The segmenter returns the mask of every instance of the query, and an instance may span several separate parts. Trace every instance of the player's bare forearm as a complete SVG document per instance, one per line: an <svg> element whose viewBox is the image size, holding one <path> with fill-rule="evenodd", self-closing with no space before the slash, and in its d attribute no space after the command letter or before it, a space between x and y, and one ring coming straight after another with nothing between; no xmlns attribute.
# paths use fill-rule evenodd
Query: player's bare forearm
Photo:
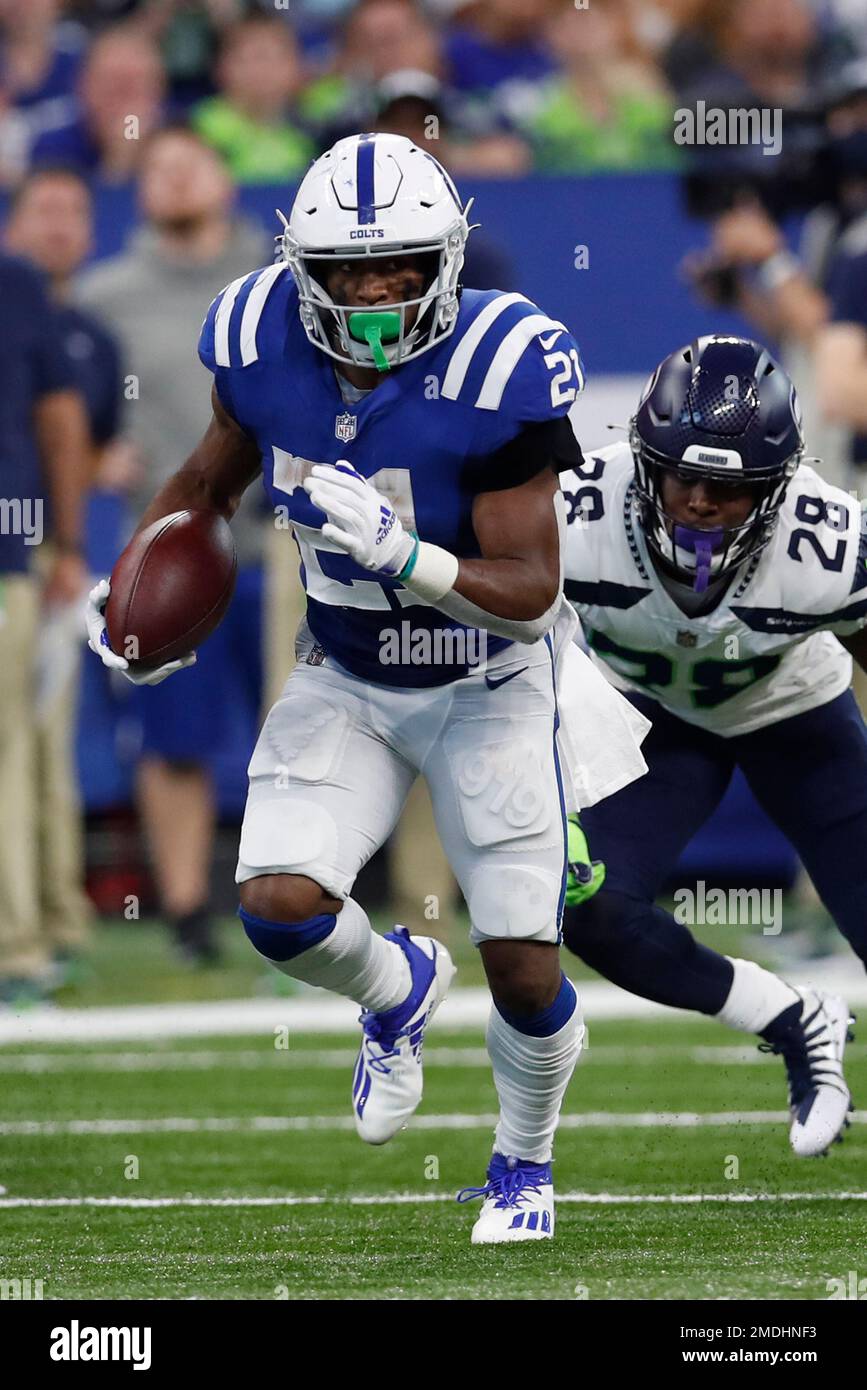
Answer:
<svg viewBox="0 0 867 1390"><path fill-rule="evenodd" d="M228 520L233 516L246 489L261 474L261 456L257 446L226 412L214 390L212 394L213 417L203 437L184 464L157 493L141 519L138 530L142 529L161 517L183 509L218 512Z"/></svg>
<svg viewBox="0 0 867 1390"><path fill-rule="evenodd" d="M91 443L85 408L80 394L72 389L45 394L37 403L35 415L41 457L47 479L52 511L52 537L60 548L78 549L81 541L82 496L88 480Z"/></svg>
<svg viewBox="0 0 867 1390"><path fill-rule="evenodd" d="M486 612L505 618L524 621L535 619L549 610L556 600L560 585L560 538L555 506L559 483L553 471L546 469L535 478L518 487L499 492L481 494L474 500L473 523L483 559L461 559L454 590Z"/></svg>

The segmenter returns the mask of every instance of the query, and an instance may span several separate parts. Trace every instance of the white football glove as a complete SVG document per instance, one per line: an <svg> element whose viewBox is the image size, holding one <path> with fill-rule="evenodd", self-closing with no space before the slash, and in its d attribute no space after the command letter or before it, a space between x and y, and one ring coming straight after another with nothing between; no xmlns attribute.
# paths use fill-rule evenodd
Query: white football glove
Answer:
<svg viewBox="0 0 867 1390"><path fill-rule="evenodd" d="M197 657L193 652L180 659L151 670L131 670L129 661L113 651L110 645L104 614L105 607L110 593L110 582L103 578L89 593L86 608L86 621L89 647L109 669L121 671L125 677L135 685L156 685L172 674L195 663Z"/></svg>
<svg viewBox="0 0 867 1390"><path fill-rule="evenodd" d="M402 571L417 545L416 538L407 533L390 503L346 461L339 460L335 466L316 464L303 484L314 505L326 513L330 519L322 528L322 535L333 542L363 568L394 577Z"/></svg>

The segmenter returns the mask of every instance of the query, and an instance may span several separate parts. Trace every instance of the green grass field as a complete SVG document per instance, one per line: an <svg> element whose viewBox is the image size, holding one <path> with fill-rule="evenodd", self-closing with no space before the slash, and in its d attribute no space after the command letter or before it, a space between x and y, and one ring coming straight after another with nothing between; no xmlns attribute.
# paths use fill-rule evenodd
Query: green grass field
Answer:
<svg viewBox="0 0 867 1390"><path fill-rule="evenodd" d="M845 1196L867 1190L867 1127L857 1122L826 1160L802 1161L790 1156L784 1125L767 1114L785 1108L782 1064L757 1054L749 1041L706 1022L591 1021L590 1045L570 1087L557 1148L558 1227L555 1242L473 1250L468 1237L476 1207L453 1201L459 1187L482 1182L496 1101L480 1032L456 1034L433 1025L426 1050L426 1095L415 1125L382 1150L364 1147L352 1132L348 1101L354 1038L290 1037L288 1049L275 1048L273 1036L125 1043L6 1045L0 1049L0 1182L4 1185L0 1279L42 1279L45 1298L708 1299L826 1299L828 1280L867 1270L867 1201ZM148 970L172 974L178 996L203 990L207 975L183 981L152 935L137 938L143 959L122 972L141 998L165 997L165 979L145 985ZM867 1094L867 1045L854 1045L850 1071L856 1103ZM118 937L100 947L99 998L106 1003ZM86 998L98 988L86 981L69 992Z"/></svg>

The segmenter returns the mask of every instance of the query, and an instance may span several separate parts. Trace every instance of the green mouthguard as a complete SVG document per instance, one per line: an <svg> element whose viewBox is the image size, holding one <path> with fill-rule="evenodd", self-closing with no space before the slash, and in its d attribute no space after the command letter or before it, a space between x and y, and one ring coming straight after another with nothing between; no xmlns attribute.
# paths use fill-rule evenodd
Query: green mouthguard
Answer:
<svg viewBox="0 0 867 1390"><path fill-rule="evenodd" d="M382 346L382 341L392 341L400 336L400 314L396 311L356 311L349 314L347 319L349 330L353 337L360 341L366 341L371 350L376 368L380 371L388 371L391 367Z"/></svg>

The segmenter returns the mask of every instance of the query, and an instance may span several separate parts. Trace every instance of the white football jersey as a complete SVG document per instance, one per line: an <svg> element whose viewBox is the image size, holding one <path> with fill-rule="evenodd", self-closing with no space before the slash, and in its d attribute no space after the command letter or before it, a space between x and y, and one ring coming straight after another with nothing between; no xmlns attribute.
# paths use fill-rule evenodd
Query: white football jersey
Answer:
<svg viewBox="0 0 867 1390"><path fill-rule="evenodd" d="M644 691L685 721L725 736L746 733L829 701L849 688L853 659L833 634L850 635L867 623L867 535L862 539L860 502L824 481L811 467L801 464L790 484L770 544L737 572L714 611L691 619L677 606L654 569L638 516L631 449L625 441L590 453L581 469L560 475L567 504L566 595L578 612L591 653L617 688Z"/></svg>

